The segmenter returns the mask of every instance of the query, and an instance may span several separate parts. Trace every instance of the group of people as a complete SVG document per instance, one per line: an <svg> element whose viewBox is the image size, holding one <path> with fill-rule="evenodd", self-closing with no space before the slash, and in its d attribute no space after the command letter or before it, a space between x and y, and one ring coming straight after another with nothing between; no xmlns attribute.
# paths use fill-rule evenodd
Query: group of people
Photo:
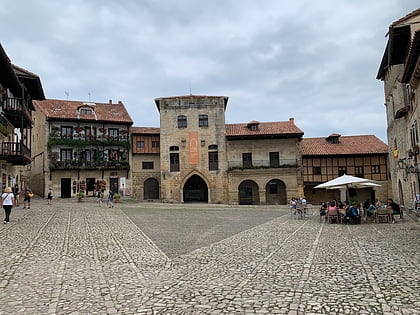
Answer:
<svg viewBox="0 0 420 315"><path fill-rule="evenodd" d="M114 194L113 190L110 190L107 197L107 205L109 208L113 208L114 204ZM99 190L97 193L97 199L99 207L101 207L103 203L103 199L105 198L105 194L104 190Z"/></svg>
<svg viewBox="0 0 420 315"><path fill-rule="evenodd" d="M360 224L362 215L369 217L374 216L377 209L383 207L383 205L381 201L377 199L373 202L369 199L362 204L362 209L360 209L358 202L354 202L350 205L349 201L342 202L335 200L329 201L331 202L321 204L320 213L321 218L325 216L327 218L329 217L338 218L337 221L347 223ZM399 205L394 202L392 198L388 198L386 206L390 211L391 222L395 223L394 215L399 215L402 219L402 211Z"/></svg>
<svg viewBox="0 0 420 315"><path fill-rule="evenodd" d="M293 197L292 197L289 203L290 208L293 213L293 215L299 214L303 214L303 212L305 212L307 205L307 201L305 197L304 196L299 198Z"/></svg>

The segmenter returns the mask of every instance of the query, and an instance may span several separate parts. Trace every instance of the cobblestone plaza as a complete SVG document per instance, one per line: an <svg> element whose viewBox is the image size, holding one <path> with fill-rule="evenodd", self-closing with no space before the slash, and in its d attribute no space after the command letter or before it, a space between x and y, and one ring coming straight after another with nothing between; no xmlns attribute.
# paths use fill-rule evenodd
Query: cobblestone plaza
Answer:
<svg viewBox="0 0 420 315"><path fill-rule="evenodd" d="M321 223L316 213L311 217L299 220L291 216L286 206L229 206L225 205L140 203L127 199L113 208L99 207L91 198L80 204L72 200L55 200L51 206L44 200L34 198L31 209L12 209L11 223L0 225L0 314L420 314L420 252L419 239L420 225L409 216L395 224L381 224L341 225Z"/></svg>

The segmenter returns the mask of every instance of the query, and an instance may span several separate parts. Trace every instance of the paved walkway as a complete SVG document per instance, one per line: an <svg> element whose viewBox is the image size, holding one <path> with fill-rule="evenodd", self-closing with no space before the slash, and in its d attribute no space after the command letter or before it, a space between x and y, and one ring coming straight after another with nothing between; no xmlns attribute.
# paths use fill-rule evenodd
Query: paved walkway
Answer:
<svg viewBox="0 0 420 315"><path fill-rule="evenodd" d="M0 314L420 314L420 225L409 218L395 224L366 224L351 226L320 223L318 217L299 220L292 217L286 207L240 207L217 205L177 205L138 203L127 200L113 208L98 207L93 201L78 203L73 200L54 200L54 205L47 205L45 200L35 199L30 210L19 208L12 211L12 223L0 226ZM183 221L174 220L182 214ZM184 246L193 242L195 246Z"/></svg>

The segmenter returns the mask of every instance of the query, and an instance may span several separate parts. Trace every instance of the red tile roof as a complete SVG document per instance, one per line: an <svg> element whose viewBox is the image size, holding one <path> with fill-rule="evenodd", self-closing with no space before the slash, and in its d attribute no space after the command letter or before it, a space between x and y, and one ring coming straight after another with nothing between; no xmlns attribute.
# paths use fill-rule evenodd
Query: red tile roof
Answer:
<svg viewBox="0 0 420 315"><path fill-rule="evenodd" d="M360 135L358 136L343 136L339 137L339 143L331 143L327 142L326 138L304 138L301 142L301 148L303 156L308 155L354 155L377 154L388 154L388 146L374 135Z"/></svg>
<svg viewBox="0 0 420 315"><path fill-rule="evenodd" d="M156 127L132 127L131 130L132 134L160 134L160 128Z"/></svg>
<svg viewBox="0 0 420 315"><path fill-rule="evenodd" d="M74 120L110 122L123 124L132 125L133 123L123 103L119 101L117 104L103 103L98 103L77 101L47 99L43 101L33 101L40 109L45 114L48 119L69 120ZM80 114L78 110L80 107L85 108L91 108L94 112L94 114L88 115Z"/></svg>
<svg viewBox="0 0 420 315"><path fill-rule="evenodd" d="M302 130L297 127L293 122L293 119L288 121L272 122L259 122L253 121L249 123L230 124L226 124L226 137L231 138L250 138L248 137L254 138L254 137L258 138L270 136L271 137L275 136L280 137L300 137L304 134ZM257 130L252 130L249 126L253 124L257 124L258 126Z"/></svg>

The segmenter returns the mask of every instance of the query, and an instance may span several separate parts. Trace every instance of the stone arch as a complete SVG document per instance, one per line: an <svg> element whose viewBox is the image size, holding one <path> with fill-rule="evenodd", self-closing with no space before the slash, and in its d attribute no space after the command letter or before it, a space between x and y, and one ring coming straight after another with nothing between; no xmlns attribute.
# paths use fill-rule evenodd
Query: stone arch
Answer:
<svg viewBox="0 0 420 315"><path fill-rule="evenodd" d="M160 189L158 180L154 178L147 178L144 183L143 194L143 198L146 199L159 199L160 193Z"/></svg>
<svg viewBox="0 0 420 315"><path fill-rule="evenodd" d="M286 204L288 203L285 183L281 180L277 179L272 179L267 182L265 189L266 199L266 203L270 205L283 204L281 205Z"/></svg>
<svg viewBox="0 0 420 315"><path fill-rule="evenodd" d="M208 202L208 185L201 175L197 175L199 174L194 173L184 182L183 187L183 202L187 203L190 202Z"/></svg>
<svg viewBox="0 0 420 315"><path fill-rule="evenodd" d="M238 189L238 201L240 205L258 205L260 204L259 193L259 189L258 185L255 181L251 180L244 180L239 184Z"/></svg>

